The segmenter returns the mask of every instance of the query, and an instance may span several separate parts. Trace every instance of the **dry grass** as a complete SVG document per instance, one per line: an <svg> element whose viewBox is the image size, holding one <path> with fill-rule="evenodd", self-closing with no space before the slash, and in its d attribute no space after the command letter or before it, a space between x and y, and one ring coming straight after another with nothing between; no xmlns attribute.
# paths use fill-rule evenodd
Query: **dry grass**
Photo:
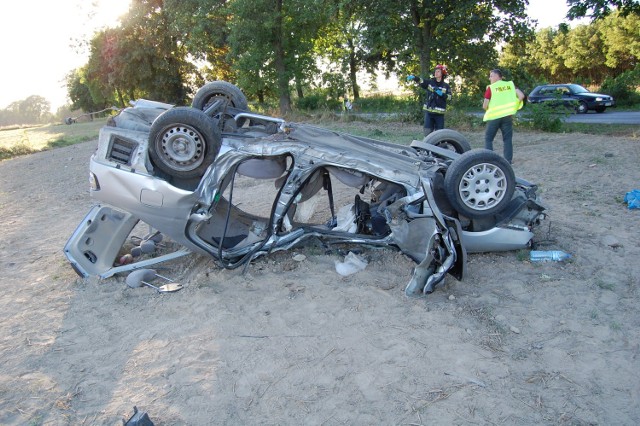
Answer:
<svg viewBox="0 0 640 426"><path fill-rule="evenodd" d="M97 138L100 128L105 125L107 119L99 119L91 122L77 123L70 125L62 124L0 129L0 160L62 146L65 146Z"/></svg>

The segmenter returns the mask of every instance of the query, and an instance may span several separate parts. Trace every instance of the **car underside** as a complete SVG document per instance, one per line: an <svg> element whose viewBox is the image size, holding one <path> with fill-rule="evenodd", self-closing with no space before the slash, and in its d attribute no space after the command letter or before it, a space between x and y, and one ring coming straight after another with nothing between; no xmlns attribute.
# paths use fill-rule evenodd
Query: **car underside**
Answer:
<svg viewBox="0 0 640 426"><path fill-rule="evenodd" d="M91 195L97 203L79 225L65 246L65 254L79 275L106 277L119 273L129 272L193 252L212 257L221 267L235 268L275 251L288 250L313 239L327 246L338 244L395 247L414 260L417 264L405 291L410 296L431 293L447 274L463 279L467 252L515 250L529 246L533 237L532 229L545 215L545 206L537 199L536 186L515 176L511 167L501 156L487 150L471 150L463 136L451 130L436 132L423 140L401 145L338 132L250 112L242 91L227 82L212 82L200 88L191 107L181 107L141 100L125 109L100 131L98 148L90 160ZM131 250L131 235L142 223L149 227L149 234L135 241L139 249L145 242L171 241L178 249L167 253L147 253Z"/></svg>

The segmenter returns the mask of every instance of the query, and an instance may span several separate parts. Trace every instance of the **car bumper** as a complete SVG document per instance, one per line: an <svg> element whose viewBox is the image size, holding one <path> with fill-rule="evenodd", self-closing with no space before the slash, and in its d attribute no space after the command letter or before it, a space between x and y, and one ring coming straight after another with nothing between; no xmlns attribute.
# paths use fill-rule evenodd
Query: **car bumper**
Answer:
<svg viewBox="0 0 640 426"><path fill-rule="evenodd" d="M614 100L604 100L602 101L593 101L587 102L588 107L589 109L606 108L615 107L616 105Z"/></svg>

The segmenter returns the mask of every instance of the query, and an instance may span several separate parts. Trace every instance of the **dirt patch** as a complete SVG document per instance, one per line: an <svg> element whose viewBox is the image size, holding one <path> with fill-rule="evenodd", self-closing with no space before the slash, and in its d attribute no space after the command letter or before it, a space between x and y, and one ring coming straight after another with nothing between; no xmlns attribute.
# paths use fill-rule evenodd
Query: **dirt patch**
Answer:
<svg viewBox="0 0 640 426"><path fill-rule="evenodd" d="M626 192L640 187L640 141L632 138L516 133L514 163L516 174L538 184L551 216L535 234L539 249L563 249L574 256L569 263L531 264L526 252L470 255L464 282L448 277L444 286L425 299L407 299L402 292L414 265L406 256L386 249L363 252L369 263L365 270L344 279L334 271L341 254L311 247L255 260L246 271L218 269L210 259L193 255L171 264L167 273L186 286L180 293L160 295L148 288L129 289L122 278L79 280L63 258L62 247L92 203L88 194L88 159L96 145L95 141L0 162L0 265L4 274L0 305L0 424L61 424L112 425L131 415L134 404L148 413L156 425L249 424L640 424L640 342L638 313L640 269L640 210L628 210L621 200ZM481 133L467 134L474 147L481 147ZM307 257L302 261L292 260L299 252Z"/></svg>

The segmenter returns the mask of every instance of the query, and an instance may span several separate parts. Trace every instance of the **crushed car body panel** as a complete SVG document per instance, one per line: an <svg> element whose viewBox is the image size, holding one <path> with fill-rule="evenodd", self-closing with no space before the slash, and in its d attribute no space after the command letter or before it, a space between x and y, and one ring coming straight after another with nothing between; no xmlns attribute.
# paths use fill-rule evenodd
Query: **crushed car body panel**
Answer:
<svg viewBox="0 0 640 426"><path fill-rule="evenodd" d="M458 153L434 144L405 146L337 132L229 108L216 112L220 99L204 106L210 116L199 110L154 103L156 118L146 102L143 122L134 109L101 130L98 148L90 160L91 196L100 204L82 221L65 246L65 254L79 275L104 277L146 266L155 259L167 260L192 252L212 256L222 267L233 268L275 251L286 250L313 237L327 244L351 244L396 247L417 263L406 293L412 295L432 292L448 273L462 280L466 262L466 252L510 250L526 247L532 239L532 228L544 215L545 208L536 198L534 185L514 177L509 165L492 152ZM117 263L128 237L139 221L167 236L181 248L175 252L129 264ZM488 194L471 192L469 181L482 171ZM208 129L209 122L223 131Z"/></svg>

